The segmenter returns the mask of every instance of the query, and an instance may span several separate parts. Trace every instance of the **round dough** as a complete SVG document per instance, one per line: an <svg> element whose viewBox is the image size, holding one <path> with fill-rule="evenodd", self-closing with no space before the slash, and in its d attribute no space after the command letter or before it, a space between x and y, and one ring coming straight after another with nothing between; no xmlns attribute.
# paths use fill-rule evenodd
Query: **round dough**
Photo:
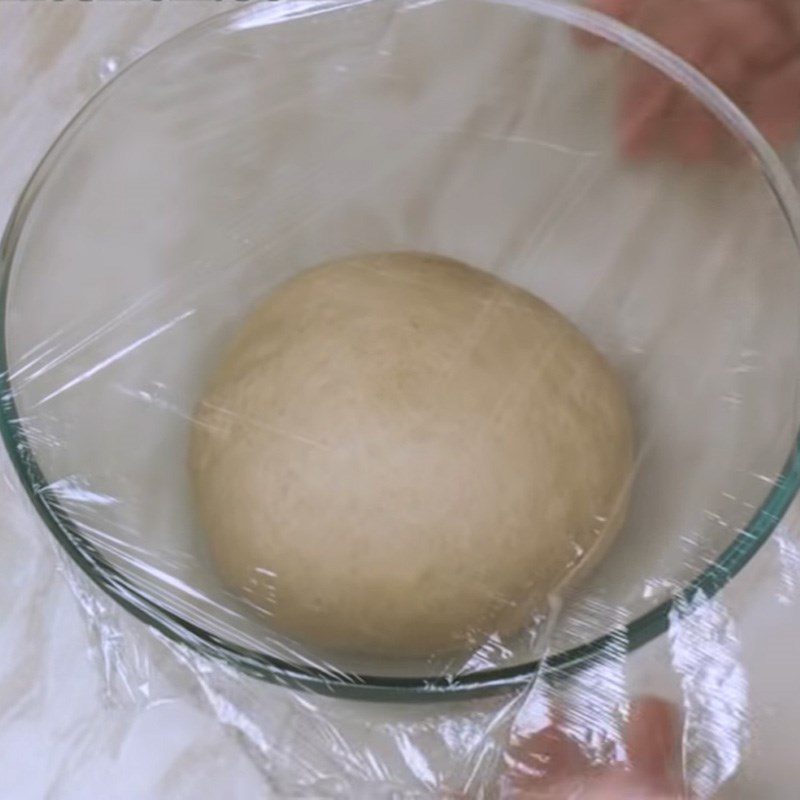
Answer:
<svg viewBox="0 0 800 800"><path fill-rule="evenodd" d="M576 328L541 300L484 272L442 257L403 253L341 260L307 271L273 291L251 316L214 375L193 424L190 461L196 502L219 571L226 584L266 614L273 628L305 643L369 655L422 656L478 645L491 634L516 632L577 567L596 560L618 531L625 512L632 461L631 423L623 392L607 364Z"/></svg>

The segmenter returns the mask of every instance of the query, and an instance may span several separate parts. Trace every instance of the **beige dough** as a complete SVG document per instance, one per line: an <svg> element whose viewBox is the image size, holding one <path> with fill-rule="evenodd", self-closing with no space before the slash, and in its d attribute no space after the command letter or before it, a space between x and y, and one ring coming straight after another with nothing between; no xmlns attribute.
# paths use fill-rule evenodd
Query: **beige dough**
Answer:
<svg viewBox="0 0 800 800"><path fill-rule="evenodd" d="M251 316L213 376L193 425L190 461L197 507L224 583L269 616L269 625L303 643L370 655L421 656L479 645L490 633L515 633L579 565L581 572L602 553L618 531L625 512L632 458L631 424L623 392L605 361L570 323L541 300L486 273L448 259L407 253L356 258L327 264L304 273L273 291Z"/></svg>

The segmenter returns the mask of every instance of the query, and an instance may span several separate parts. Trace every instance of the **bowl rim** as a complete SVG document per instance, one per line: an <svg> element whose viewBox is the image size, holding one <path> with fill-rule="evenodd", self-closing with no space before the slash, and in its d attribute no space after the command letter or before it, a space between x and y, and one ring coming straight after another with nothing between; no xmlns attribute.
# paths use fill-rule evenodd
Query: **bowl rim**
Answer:
<svg viewBox="0 0 800 800"><path fill-rule="evenodd" d="M389 677L340 673L320 667L303 666L236 645L161 607L87 541L54 495L34 455L17 408L9 365L6 331L9 290L16 249L30 211L60 152L121 76L159 50L200 37L206 32L266 26L289 18L333 12L353 6L380 3L386 0L326 0L285 5L266 0L215 15L182 31L130 63L96 93L70 121L45 154L21 194L11 214L0 245L0 433L16 473L39 516L71 559L97 586L130 613L172 641L231 666L248 675L273 683L338 697L384 701L447 700L521 690L542 672L553 674L568 673L601 658L608 649L633 651L667 631L674 616L683 616L718 593L762 548L786 513L800 487L800 436L796 437L781 472L764 501L733 541L687 585L641 616L583 644L551 656L522 664L448 676L414 677ZM648 37L607 16L557 0L479 0L489 5L511 6L595 35L619 46L647 62L689 91L745 145L759 166L782 211L796 243L800 249L800 198L782 161L751 122L725 94L695 68ZM414 0L400 0L399 5L415 4Z"/></svg>

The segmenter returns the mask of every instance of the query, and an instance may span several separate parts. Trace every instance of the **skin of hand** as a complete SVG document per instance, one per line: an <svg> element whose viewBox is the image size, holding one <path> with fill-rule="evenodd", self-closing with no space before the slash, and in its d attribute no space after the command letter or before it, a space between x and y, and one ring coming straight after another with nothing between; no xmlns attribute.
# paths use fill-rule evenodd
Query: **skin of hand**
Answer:
<svg viewBox="0 0 800 800"><path fill-rule="evenodd" d="M703 72L743 109L774 147L789 145L800 131L800 0L589 0L589 7L618 19L647 34ZM686 91L647 64L631 57L624 74L618 123L621 148L628 157L645 158L664 148L687 162L705 161L721 151L726 135L721 124ZM582 35L579 40L587 47L597 46L599 40Z"/></svg>
<svg viewBox="0 0 800 800"><path fill-rule="evenodd" d="M680 740L681 724L674 707L657 698L641 698L632 704L625 733L626 760L620 764L597 766L590 762L576 741L555 724L527 738L513 737L506 758L506 769L501 781L500 800L686 800L679 776Z"/></svg>

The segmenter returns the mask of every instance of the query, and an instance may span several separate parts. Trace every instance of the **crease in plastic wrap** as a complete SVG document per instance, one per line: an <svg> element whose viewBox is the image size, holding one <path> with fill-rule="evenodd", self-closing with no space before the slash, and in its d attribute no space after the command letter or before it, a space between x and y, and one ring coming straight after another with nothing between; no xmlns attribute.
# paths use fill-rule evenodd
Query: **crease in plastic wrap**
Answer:
<svg viewBox="0 0 800 800"><path fill-rule="evenodd" d="M632 60L644 56L673 74L684 69L651 43L574 7L533 0L357 1L250 5L186 33L124 71L80 114L46 159L16 211L6 240L4 434L22 483L55 536L63 570L85 614L108 702L141 709L189 692L240 739L278 797L413 798L586 797L580 775L624 769L637 745L627 735L643 696L658 694L673 702L680 721L672 757L688 797L702 799L722 793L748 756L751 704L735 616L720 593L774 532L797 488L798 262L795 203L787 175L743 118L691 70L683 74L751 152L721 165L630 164L619 158L613 132L616 79ZM190 421L210 371L242 319L268 291L306 267L350 254L401 250L440 253L484 268L539 295L571 319L607 357L624 381L636 423L636 472L626 527L604 560L571 595L552 599L549 614L511 643L488 631L477 649L448 664L352 660L321 654L274 634L218 582L192 509L186 462ZM557 767L542 742L556 728L581 765L558 790L544 789L540 774ZM797 543L785 527L775 534L785 568L779 590L787 605L797 601ZM587 26L641 55L580 51L571 27Z"/></svg>

